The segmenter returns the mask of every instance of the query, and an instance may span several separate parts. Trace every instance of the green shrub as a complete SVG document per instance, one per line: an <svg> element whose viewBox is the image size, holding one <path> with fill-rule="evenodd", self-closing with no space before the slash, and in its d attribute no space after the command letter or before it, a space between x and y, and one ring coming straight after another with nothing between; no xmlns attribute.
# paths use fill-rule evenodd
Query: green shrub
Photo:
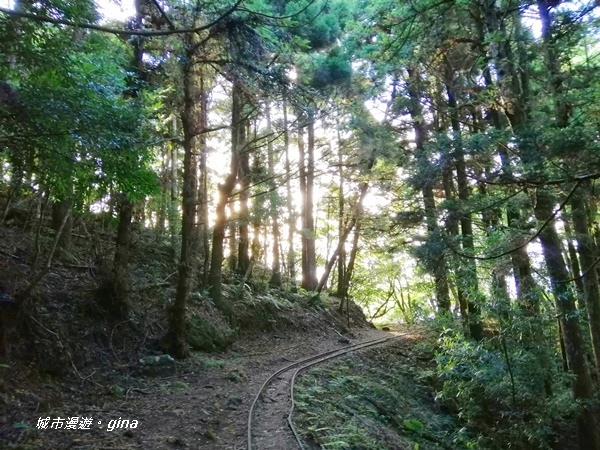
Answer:
<svg viewBox="0 0 600 450"><path fill-rule="evenodd" d="M527 349L525 344L515 341L502 343L503 336L498 336L478 342L468 340L459 332L449 331L441 335L437 356L437 374L443 385L436 398L455 411L466 426L466 430L455 435L455 440L462 445L472 448L499 449L541 449L552 448L560 438L559 434L567 425L575 411L576 405L571 398L567 376L555 367L540 365L540 348ZM554 388L553 396L547 390L548 379L552 380Z"/></svg>
<svg viewBox="0 0 600 450"><path fill-rule="evenodd" d="M187 324L188 340L189 345L193 350L206 351L223 351L230 347L235 340L236 332L225 325L218 328L199 315L194 315L189 320Z"/></svg>

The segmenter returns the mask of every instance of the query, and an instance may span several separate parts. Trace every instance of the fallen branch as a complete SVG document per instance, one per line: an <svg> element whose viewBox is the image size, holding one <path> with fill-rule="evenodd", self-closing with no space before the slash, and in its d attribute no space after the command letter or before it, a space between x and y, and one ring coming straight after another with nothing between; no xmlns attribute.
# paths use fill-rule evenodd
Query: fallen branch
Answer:
<svg viewBox="0 0 600 450"><path fill-rule="evenodd" d="M41 271L37 274L26 288L22 291L15 294L15 298L17 299L17 302L22 304L25 300L31 293L35 287L39 284L44 277L50 270L53 258L64 230L66 224L71 212L72 211L68 210L64 217L54 240L51 250L49 254L45 265Z"/></svg>

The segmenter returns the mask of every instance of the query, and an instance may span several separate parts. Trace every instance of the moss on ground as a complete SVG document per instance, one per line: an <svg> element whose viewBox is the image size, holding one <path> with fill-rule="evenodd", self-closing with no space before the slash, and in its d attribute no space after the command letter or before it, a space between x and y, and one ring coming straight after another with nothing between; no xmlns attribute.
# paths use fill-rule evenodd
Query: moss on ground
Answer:
<svg viewBox="0 0 600 450"><path fill-rule="evenodd" d="M294 421L306 442L324 449L349 450L364 450L425 449L430 450L459 448L452 443L457 428L452 416L443 413L433 399L430 389L419 376L427 369L417 367L422 364L395 344L384 351L376 349L347 356L311 370L300 377L296 390L296 411Z"/></svg>
<svg viewBox="0 0 600 450"><path fill-rule="evenodd" d="M226 326L217 327L199 315L194 315L189 320L187 324L188 338L188 343L193 350L206 351L223 351L228 349L236 340L236 334L234 330Z"/></svg>

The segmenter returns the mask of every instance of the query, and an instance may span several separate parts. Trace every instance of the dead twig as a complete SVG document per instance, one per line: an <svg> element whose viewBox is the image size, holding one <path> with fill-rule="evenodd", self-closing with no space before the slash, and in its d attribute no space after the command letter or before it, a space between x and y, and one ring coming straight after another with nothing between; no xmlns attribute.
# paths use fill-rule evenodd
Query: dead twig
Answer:
<svg viewBox="0 0 600 450"><path fill-rule="evenodd" d="M60 336L55 332L49 329L40 323L35 317L31 316L30 317L31 319L43 329L56 337L58 341L60 348L64 348L64 347L60 339Z"/></svg>
<svg viewBox="0 0 600 450"><path fill-rule="evenodd" d="M23 291L16 294L15 297L19 301L17 302L22 303L29 295L33 290L41 281L44 277L50 270L53 258L64 230L67 221L71 214L71 210L68 210L63 219L55 238L50 252L47 259L46 263L44 267L33 279L30 283Z"/></svg>
<svg viewBox="0 0 600 450"><path fill-rule="evenodd" d="M120 362L120 360L114 348L113 343L113 339L115 331L119 326L130 321L130 319L123 321L116 324L113 328L111 332L110 338L109 342L111 350L116 360Z"/></svg>

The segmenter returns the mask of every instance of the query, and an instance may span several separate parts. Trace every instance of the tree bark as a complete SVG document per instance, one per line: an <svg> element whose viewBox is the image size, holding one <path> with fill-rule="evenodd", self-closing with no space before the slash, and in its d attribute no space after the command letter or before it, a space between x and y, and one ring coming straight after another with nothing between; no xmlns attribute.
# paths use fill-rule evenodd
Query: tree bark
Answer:
<svg viewBox="0 0 600 450"><path fill-rule="evenodd" d="M306 203L304 211L304 232L306 235L306 273L303 279L303 288L309 291L314 291L318 285L316 259L316 242L314 218L314 177L315 163L314 159L315 145L315 138L314 129L315 123L314 112L311 107L308 112L308 124L307 128L308 132L307 153L307 164L305 169L306 177Z"/></svg>
<svg viewBox="0 0 600 450"><path fill-rule="evenodd" d="M53 203L52 208L52 219L51 223L52 227L57 233L63 223L63 220L67 217L58 245L59 249L68 252L72 246L72 219L71 208L72 206L70 200L62 199Z"/></svg>
<svg viewBox="0 0 600 450"><path fill-rule="evenodd" d="M256 198L253 205L252 222L253 235L252 239L251 248L250 266L253 267L256 263L261 262L261 257L264 258L263 264L267 268L267 251L262 250L268 248L268 242L267 237L268 233L267 226L263 226L263 221L262 212ZM255 151L254 154L252 170L253 180L258 179L262 170L262 157L260 151ZM264 236L263 242L261 244L261 232L263 232ZM253 275L251 269L247 276ZM256 139L257 134L255 131L253 139ZM269 198L273 192L272 190L269 194Z"/></svg>
<svg viewBox="0 0 600 450"><path fill-rule="evenodd" d="M585 358L585 353L575 301L575 293L569 281L569 273L566 268L561 247L561 242L552 219L539 235L542 246L545 263L550 277L564 340L568 366L575 376L573 387L574 398L585 402L592 398L593 393L592 382ZM600 450L600 437L595 415L593 411L589 405L584 405L577 421L580 445L580 449ZM535 211L536 217L541 224L547 222L553 213L554 204L553 197L546 189L542 188L538 190Z"/></svg>
<svg viewBox="0 0 600 450"><path fill-rule="evenodd" d="M573 390L575 399L580 399L585 402L591 399L593 395L591 380L585 357L585 351L580 329L579 318L575 304L575 294L571 283L567 281L569 277L562 256L560 240L552 222L540 234L546 263L552 282L563 331L563 335L569 368L576 376ZM568 125L570 108L564 97L560 64L556 51L553 33L553 17L551 12L552 4L544 0L538 0L539 13L542 24L542 38L544 43L546 66L549 78L549 87L554 101L556 128L563 128ZM597 414L590 405L584 405L577 419L580 449L600 450L600 431ZM536 208L536 218L541 221L549 218L556 203L548 189L539 189ZM534 167L532 154L524 154L533 161L524 161ZM587 224L587 217L582 221ZM541 162L537 171L541 170Z"/></svg>
<svg viewBox="0 0 600 450"><path fill-rule="evenodd" d="M239 275L244 276L247 272L250 265L250 256L249 252L250 248L249 227L248 227L250 218L249 209L249 190L251 181L250 164L250 150L246 144L246 123L239 125L244 129L243 140L239 145L239 174L238 174L240 186L238 223L238 234L239 238L238 243L237 271Z"/></svg>
<svg viewBox="0 0 600 450"><path fill-rule="evenodd" d="M344 279L343 290L341 294L342 302L345 298L348 311L349 309L349 298L348 294L349 292L353 274L359 249L359 245L360 233L362 226L361 216L359 216L354 230L352 246L350 251L348 263L345 272Z"/></svg>
<svg viewBox="0 0 600 450"><path fill-rule="evenodd" d="M359 225L363 210L363 204L368 188L368 182L363 182L360 186L358 199L354 215L350 222L340 237L338 244L334 252L330 258L326 266L323 274L316 288L316 292L321 292L325 286L336 260L338 260L338 264L341 264L339 258L346 243L348 237L354 228L355 237L359 235L358 225ZM350 280L348 269L345 272L347 276L343 279L341 286L342 286L341 297L343 299L348 290L348 284ZM356 246L357 242L353 245Z"/></svg>
<svg viewBox="0 0 600 450"><path fill-rule="evenodd" d="M239 250L238 239L238 215L235 209L235 201L230 198L227 205L229 212L227 227L229 233L227 237L228 239L229 251L228 262L228 266L231 273L235 273L238 269L238 254Z"/></svg>
<svg viewBox="0 0 600 450"><path fill-rule="evenodd" d="M570 264L571 272L574 279L577 290L579 296L584 297L584 286L583 279L581 276L581 267L579 263L579 259L577 251L573 242L573 237L570 222L564 218L562 221L564 226L567 243L567 248ZM573 205L573 202L570 203Z"/></svg>
<svg viewBox="0 0 600 450"><path fill-rule="evenodd" d="M281 269L280 254L279 250L280 246L280 229L278 217L278 210L279 196L276 189L274 177L275 175L275 157L273 145L271 118L270 104L267 100L265 107L266 123L266 132L268 137L267 152L268 175L270 180L269 209L269 214L271 219L272 231L272 256L273 260L272 267L272 274L269 282L271 286L277 287L281 287Z"/></svg>
<svg viewBox="0 0 600 450"><path fill-rule="evenodd" d="M302 276L301 287L305 288L307 273L307 239L305 225L307 199L306 176L306 157L304 137L304 120L300 116L298 119L298 135L299 171L299 179L301 196L302 200L301 217L302 228L301 233L301 268Z"/></svg>
<svg viewBox="0 0 600 450"><path fill-rule="evenodd" d="M202 130L202 104L200 100L202 93L200 81L201 77L196 44L197 39L196 35L188 35L186 44L188 49L184 69L184 109L181 117L184 135L184 151L183 174L181 245L181 251L178 270L179 274L175 300L171 310L169 329L168 342L170 353L177 358L185 358L189 356L189 347L187 341L186 308L194 283L197 266L196 238L197 234L195 226L197 199L197 158L200 148L200 138Z"/></svg>
<svg viewBox="0 0 600 450"><path fill-rule="evenodd" d="M453 161L449 154L444 163L442 177L442 183L446 200L453 206L447 211L448 217L445 225L447 233L455 242L459 235L459 227L457 217L457 213L454 205L456 201L455 186L453 176ZM457 281L455 283L455 298L456 298L461 317L465 319L468 315L467 294L464 290L464 284ZM455 278L459 277L458 269ZM450 301L447 306L450 308Z"/></svg>
<svg viewBox="0 0 600 450"><path fill-rule="evenodd" d="M303 201L302 208L302 231L301 235L302 249L302 280L301 287L306 290L311 291L316 289L318 282L316 275L316 259L314 243L313 196L314 168L314 118L312 113L308 113L308 118L305 123L300 123L298 130L298 143L300 174L300 187ZM306 126L308 130L308 142L305 147L303 128Z"/></svg>
<svg viewBox="0 0 600 450"><path fill-rule="evenodd" d="M338 229L339 239L341 243L343 237L345 216L344 209L345 205L344 198L344 180L343 161L342 142L338 125L338 187L339 191L338 196ZM346 248L344 244L340 250L338 258L338 263L337 268L338 272L337 277L337 294L343 301L343 297L345 281L346 257Z"/></svg>
<svg viewBox="0 0 600 450"><path fill-rule="evenodd" d="M341 253L341 249L345 246L347 239L349 235L354 228L356 224L356 218L353 218L350 223L343 232L339 239L338 245L336 247L333 254L330 256L325 268L324 272L319 281L315 292L321 292L326 284L332 269L339 257ZM343 281L342 283L342 290L343 288Z"/></svg>
<svg viewBox="0 0 600 450"><path fill-rule="evenodd" d="M101 289L100 293L105 297L100 300L104 307L105 307L112 317L122 320L126 319L129 314L129 305L128 296L130 289L129 262L129 252L130 240L133 212L133 205L125 194L121 194L118 200L118 210L119 222L117 232L115 251L111 278L108 282L107 289Z"/></svg>
<svg viewBox="0 0 600 450"><path fill-rule="evenodd" d="M521 245L529 237L521 232L523 222L521 212L518 208L509 204L506 209L507 221L509 227L515 230L518 234L510 244L517 249L510 254L518 301L528 315L533 316L539 312L540 296L537 285L533 277L530 260L526 247ZM495 43L499 39L495 38L490 45L490 57L485 57L497 67L498 84L503 86L502 93L511 99L505 103L509 106L527 99L526 95L529 91L528 85L522 84L528 82L528 69L523 69L519 78L514 67L510 45ZM483 44L486 40L486 29L488 35L499 36L508 41L505 27L499 23L499 13L492 0L485 0L482 4L482 12L483 18L478 18L477 23L479 38ZM520 125L528 119L526 106L519 104L512 114L506 114L513 129L519 129ZM497 152L501 160L502 173L509 178L513 176L510 160L505 145L498 145ZM489 117L492 127L499 131L503 131L507 124L502 118L497 108L490 108ZM493 88L494 84L491 74L491 70L489 66L483 72L486 87ZM517 93L511 95L507 90L505 80L507 76L511 81L510 86ZM527 65L529 61L521 61L521 65Z"/></svg>
<svg viewBox="0 0 600 450"><path fill-rule="evenodd" d="M460 221L462 236L462 243L463 251L469 256L474 256L475 252L474 245L472 219L468 203L470 192L466 170L466 164L457 107L456 93L451 78L451 74L447 73L446 87L448 98L448 104L454 143L454 155L457 177L458 195L460 202ZM480 316L480 296L477 275L477 267L474 259L468 257L463 263L465 268L461 270L462 280L456 281L459 285L461 281L465 282L465 290L467 294L467 301L468 311L467 320L470 336L476 340L481 340L483 336L483 328Z"/></svg>
<svg viewBox="0 0 600 450"><path fill-rule="evenodd" d="M429 234L429 243L434 254L428 258L427 263L431 268L434 279L437 304L439 312L448 312L450 308L450 302L447 264L444 252L441 235L437 222L437 216L433 186L435 181L431 175L425 175L421 189L425 212L427 229ZM408 67L408 89L410 98L409 111L412 118L413 129L415 134L416 156L425 170L431 166L425 153L426 129L423 120L423 113L420 101L421 96L420 81L415 68Z"/></svg>
<svg viewBox="0 0 600 450"><path fill-rule="evenodd" d="M208 149L205 131L208 125L208 94L207 77L205 72L205 68L201 66L199 69L200 81L200 96L199 100L201 104L200 110L201 114L200 121L201 133L198 137L199 155L198 180L198 203L197 214L198 242L200 246L202 263L202 273L200 278L201 284L206 284L208 280L210 253L210 249L208 215L208 180L207 159Z"/></svg>
<svg viewBox="0 0 600 450"><path fill-rule="evenodd" d="M577 246L582 265L584 275L582 277L586 307L590 331L592 346L595 358L595 363L598 380L600 381L600 288L598 275L594 266L597 258L593 238L589 233L584 193L581 188L574 195L571 202L572 208L572 217L574 229L576 234Z"/></svg>
<svg viewBox="0 0 600 450"><path fill-rule="evenodd" d="M169 232L172 252L175 259L179 258L179 230L178 221L179 221L177 208L178 202L178 186L177 188L178 172L177 168L178 164L178 152L176 146L171 143L170 152L170 172L169 176L170 198L168 212ZM177 119L173 117L173 122L174 134L177 124Z"/></svg>
<svg viewBox="0 0 600 450"><path fill-rule="evenodd" d="M296 292L296 258L294 245L294 241L296 229L296 215L293 203L291 185L291 169L289 149L289 138L287 100L287 93L284 89L282 106L283 110L284 144L285 159L286 181L286 199L288 214L288 251L287 258L288 270L290 281L291 291Z"/></svg>
<svg viewBox="0 0 600 450"><path fill-rule="evenodd" d="M213 234L212 250L209 281L210 285L210 296L218 307L225 312L230 311L229 306L223 301L222 290L222 267L224 256L224 244L225 232L227 225L227 219L226 210L229 199L237 182L239 167L239 153L243 148L245 141L245 126L243 122L242 99L241 87L237 81L234 81L232 92L232 104L231 137L232 147L231 154L230 173L226 178L224 183L218 185L219 196L216 207L216 216Z"/></svg>
<svg viewBox="0 0 600 450"><path fill-rule="evenodd" d="M161 158L160 181L160 186L159 203L157 207L157 218L155 226L156 228L156 240L160 243L165 233L167 221L168 201L167 202L168 194L168 180L167 173L168 167L167 150L163 148Z"/></svg>

